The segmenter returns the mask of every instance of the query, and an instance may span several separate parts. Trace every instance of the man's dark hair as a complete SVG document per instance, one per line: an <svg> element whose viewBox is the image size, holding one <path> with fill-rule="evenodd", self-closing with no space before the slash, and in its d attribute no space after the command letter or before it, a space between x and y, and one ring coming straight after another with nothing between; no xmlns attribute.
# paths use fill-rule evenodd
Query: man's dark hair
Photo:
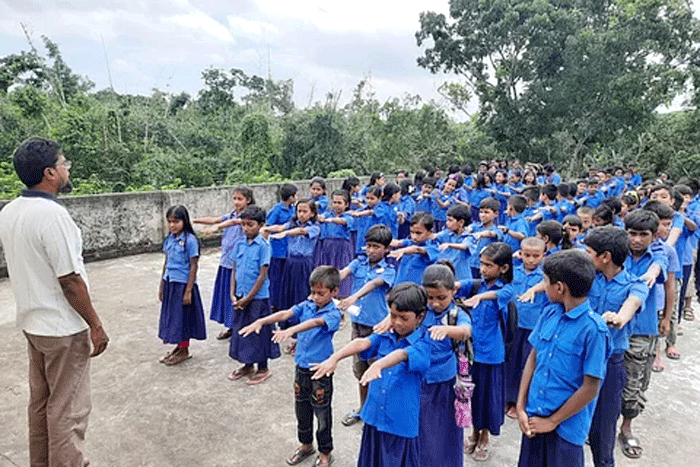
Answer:
<svg viewBox="0 0 700 467"><path fill-rule="evenodd" d="M576 298L581 298L586 296L590 291L595 275L595 268L591 259L587 254L579 249L569 249L560 251L549 256L543 261L542 266L543 273L549 278L550 284L554 284L557 282L563 282L568 287L571 297Z"/></svg>
<svg viewBox="0 0 700 467"><path fill-rule="evenodd" d="M262 225L266 223L266 211L263 209L255 205L250 205L245 208L240 215L240 220L247 219L252 220L257 222Z"/></svg>
<svg viewBox="0 0 700 467"><path fill-rule="evenodd" d="M393 236L389 228L383 224L377 224L369 228L364 237L365 242L371 242L381 244L387 247L390 245L393 238Z"/></svg>
<svg viewBox="0 0 700 467"><path fill-rule="evenodd" d="M338 269L332 266L323 265L315 268L312 272L309 278L309 286L321 285L331 290L338 289L340 284L340 275Z"/></svg>
<svg viewBox="0 0 700 467"><path fill-rule="evenodd" d="M626 215L624 220L625 224L625 229L630 229L640 231L649 230L653 234L657 233L659 222L659 217L652 211L644 209L639 209L631 212Z"/></svg>
<svg viewBox="0 0 700 467"><path fill-rule="evenodd" d="M59 144L55 141L39 137L33 137L22 142L13 155L13 161L16 173L21 181L29 188L33 187L41 182L43 178L44 170L49 167L53 167L57 164L61 150Z"/></svg>
<svg viewBox="0 0 700 467"><path fill-rule="evenodd" d="M599 255L609 251L613 262L616 266L622 266L629 253L629 237L626 231L616 226L607 225L592 229L587 235L584 240L584 244L592 249Z"/></svg>

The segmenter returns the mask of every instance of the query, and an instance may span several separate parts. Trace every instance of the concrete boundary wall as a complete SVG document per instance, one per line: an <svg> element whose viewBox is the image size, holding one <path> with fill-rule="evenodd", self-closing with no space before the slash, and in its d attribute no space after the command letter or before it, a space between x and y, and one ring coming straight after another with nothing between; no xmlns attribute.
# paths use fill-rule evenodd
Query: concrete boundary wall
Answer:
<svg viewBox="0 0 700 467"><path fill-rule="evenodd" d="M82 232L85 261L91 261L160 250L163 240L167 233L167 227L164 216L167 209L172 205L181 204L187 208L192 218L219 216L232 211L232 197L236 186L227 186L164 191L158 191L77 196L69 196L61 199ZM279 186L285 183L294 183L299 189L298 193L300 198L306 196L309 190L309 180L287 182L252 184L248 185L253 191L256 204L267 210L278 202L277 193ZM343 179L326 179L327 194L341 187ZM7 273L4 255L0 255L0 277L5 277ZM212 236L204 239L206 244L217 244L220 236ZM9 202L0 200L0 209ZM363 177L361 183L367 183L367 178Z"/></svg>

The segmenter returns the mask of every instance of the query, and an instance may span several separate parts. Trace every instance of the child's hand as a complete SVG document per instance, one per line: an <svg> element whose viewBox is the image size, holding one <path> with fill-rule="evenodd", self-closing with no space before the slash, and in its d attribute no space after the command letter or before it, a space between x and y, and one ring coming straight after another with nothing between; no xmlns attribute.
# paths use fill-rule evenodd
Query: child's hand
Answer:
<svg viewBox="0 0 700 467"><path fill-rule="evenodd" d="M310 378L315 380L332 375L335 371L337 366L337 362L331 358L327 358L324 362L317 364L311 364L310 370L316 372Z"/></svg>
<svg viewBox="0 0 700 467"><path fill-rule="evenodd" d="M621 329L623 325L617 313L610 311L605 311L601 316L604 322L609 325Z"/></svg>
<svg viewBox="0 0 700 467"><path fill-rule="evenodd" d="M344 311L345 310L356 303L358 298L353 295L341 300L336 307Z"/></svg>
<svg viewBox="0 0 700 467"><path fill-rule="evenodd" d="M235 309L238 301L238 299L232 291L231 296L231 304Z"/></svg>
<svg viewBox="0 0 700 467"><path fill-rule="evenodd" d="M161 303L163 299L163 291L162 280L161 283L159 287L158 294L158 299Z"/></svg>
<svg viewBox="0 0 700 467"><path fill-rule="evenodd" d="M366 386L370 382L377 379L381 379L381 368L377 363L379 362L374 362L364 373L361 378L359 382L361 385Z"/></svg>
<svg viewBox="0 0 700 467"><path fill-rule="evenodd" d="M433 340L437 340L439 341L444 340L447 336L447 332L450 326L438 325L437 326L433 326L429 328L430 335Z"/></svg>
<svg viewBox="0 0 700 467"><path fill-rule="evenodd" d="M216 232L217 230L218 232L218 228L215 224L214 226L209 226L204 228L200 230L200 233L205 234L211 234Z"/></svg>
<svg viewBox="0 0 700 467"><path fill-rule="evenodd" d="M289 328L284 330L274 330L273 332L272 341L276 343L280 343L287 339L292 337L294 333L295 332L289 332Z"/></svg>
<svg viewBox="0 0 700 467"><path fill-rule="evenodd" d="M478 306L481 301L481 297L479 295L475 295L465 300L464 299L463 304L466 306L472 308L476 308L474 307Z"/></svg>
<svg viewBox="0 0 700 467"><path fill-rule="evenodd" d="M188 289L185 289L184 295L183 298L183 305L190 305L192 302L192 291Z"/></svg>
<svg viewBox="0 0 700 467"><path fill-rule="evenodd" d="M256 319L256 321L247 326L243 327L239 332L239 333L242 337L246 337L254 332L258 334L260 334L261 328L262 328L262 324L261 324Z"/></svg>
<svg viewBox="0 0 700 467"><path fill-rule="evenodd" d="M234 305L234 309L241 310L247 307L247 305L251 302L251 298L247 298L243 297L245 298L238 299Z"/></svg>
<svg viewBox="0 0 700 467"><path fill-rule="evenodd" d="M280 232L275 234L274 234L270 236L271 238L276 239L281 239L285 238L286 234L286 232Z"/></svg>
<svg viewBox="0 0 700 467"><path fill-rule="evenodd" d="M439 249L441 252L446 250L446 249L450 247L451 246L447 243L443 243L439 245Z"/></svg>
<svg viewBox="0 0 700 467"><path fill-rule="evenodd" d="M512 254L513 259L521 259L521 251L519 250Z"/></svg>
<svg viewBox="0 0 700 467"><path fill-rule="evenodd" d="M404 253L404 250L402 249L397 249L399 250L394 250L389 253L388 256L396 259L397 261L401 259Z"/></svg>
<svg viewBox="0 0 700 467"><path fill-rule="evenodd" d="M535 417L537 416L529 418L529 424L530 430L533 436L537 434L548 433L556 429L557 425L549 418Z"/></svg>
<svg viewBox="0 0 700 467"><path fill-rule="evenodd" d="M670 318L663 318L659 323L659 337L666 337L670 331Z"/></svg>
<svg viewBox="0 0 700 467"><path fill-rule="evenodd" d="M646 273L639 277L644 281L644 282L648 288L651 288L656 282L657 276L647 271L647 273Z"/></svg>
<svg viewBox="0 0 700 467"><path fill-rule="evenodd" d="M324 215L318 215L317 217L317 221L320 222L326 222L326 219Z"/></svg>
<svg viewBox="0 0 700 467"><path fill-rule="evenodd" d="M528 438L532 438L534 435L531 430L529 423L529 419L526 412L522 409L517 409L516 407L516 412L519 424L521 430Z"/></svg>
<svg viewBox="0 0 700 467"><path fill-rule="evenodd" d="M527 302L532 303L534 303L535 294L534 289L530 288L521 295L517 297L518 301L525 303Z"/></svg>
<svg viewBox="0 0 700 467"><path fill-rule="evenodd" d="M392 331L390 316L387 316L379 323L373 327L373 332L377 334L380 334Z"/></svg>

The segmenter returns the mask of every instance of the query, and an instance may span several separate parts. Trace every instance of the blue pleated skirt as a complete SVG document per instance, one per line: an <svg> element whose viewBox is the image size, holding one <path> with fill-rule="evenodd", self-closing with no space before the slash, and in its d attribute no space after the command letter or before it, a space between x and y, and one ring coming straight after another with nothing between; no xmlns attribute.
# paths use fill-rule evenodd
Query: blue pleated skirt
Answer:
<svg viewBox="0 0 700 467"><path fill-rule="evenodd" d="M313 257L289 256L286 259L282 276L281 299L282 306L279 309L287 309L294 305L306 300L310 294L309 278L313 268Z"/></svg>
<svg viewBox="0 0 700 467"><path fill-rule="evenodd" d="M360 450L358 458L358 467L417 467L421 466L417 438L407 438L379 431L372 425L364 424Z"/></svg>
<svg viewBox="0 0 700 467"><path fill-rule="evenodd" d="M532 347L528 340L531 330L519 327L516 331L513 342L509 349L509 354L506 356L505 371L506 403L514 405L517 401L520 383L524 367Z"/></svg>
<svg viewBox="0 0 700 467"><path fill-rule="evenodd" d="M190 305L183 305L183 297L186 284L182 283L163 280L163 297L160 316L158 337L166 344L177 344L190 339L206 340L206 329L204 317L204 312L199 291L197 284L194 284L192 292L192 300Z"/></svg>
<svg viewBox="0 0 700 467"><path fill-rule="evenodd" d="M454 403L455 399L455 393L454 389L455 377L447 381L429 384L424 382L421 387L421 404L418 440L421 466L462 467L463 463L463 429L456 424Z"/></svg>
<svg viewBox="0 0 700 467"><path fill-rule="evenodd" d="M214 285L211 309L210 314L210 319L221 324L231 323L231 281L232 269L221 266L219 266Z"/></svg>
<svg viewBox="0 0 700 467"><path fill-rule="evenodd" d="M471 370L473 381L475 385L472 400L472 410L473 426L475 431L479 431L487 428L492 435L500 435L500 427L504 424L505 393L504 388L503 363L494 365L474 362Z"/></svg>
<svg viewBox="0 0 700 467"><path fill-rule="evenodd" d="M272 257L270 261L270 265L268 271L268 276L270 284L269 288L270 294L270 306L276 310L286 309L281 305L282 301L281 298L282 276L285 262L285 258L276 258Z"/></svg>
<svg viewBox="0 0 700 467"><path fill-rule="evenodd" d="M314 247L313 256L313 264L312 262L313 267L315 267L324 263L321 263L322 252L326 241L326 239L318 239Z"/></svg>
<svg viewBox="0 0 700 467"><path fill-rule="evenodd" d="M274 325L264 325L259 333L253 333L245 337L239 336L238 331L258 319L268 316L271 312L268 299L253 299L245 309L241 310L233 310L233 323L229 349L229 356L233 359L245 364L252 364L280 357L279 345L271 341Z"/></svg>
<svg viewBox="0 0 700 467"><path fill-rule="evenodd" d="M344 268L352 261L354 254L351 241L338 238L326 238L323 243L323 249L321 253L320 265L332 265L340 270ZM352 276L350 275L341 282L337 296L340 298L346 298L352 293Z"/></svg>

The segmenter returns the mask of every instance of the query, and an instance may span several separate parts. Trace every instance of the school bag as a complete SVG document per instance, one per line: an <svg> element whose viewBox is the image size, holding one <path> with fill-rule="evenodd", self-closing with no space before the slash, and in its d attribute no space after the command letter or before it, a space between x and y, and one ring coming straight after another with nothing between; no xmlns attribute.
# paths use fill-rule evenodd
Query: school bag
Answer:
<svg viewBox="0 0 700 467"><path fill-rule="evenodd" d="M457 358L458 368L454 387L455 393L455 419L457 426L464 428L470 427L472 423L471 400L475 386L470 373L470 366L473 362L474 355L471 335L466 341L451 340ZM471 309L465 305L461 299L456 299L454 307L449 312L447 318L448 325L457 325L457 316L460 309L465 311L471 317Z"/></svg>

